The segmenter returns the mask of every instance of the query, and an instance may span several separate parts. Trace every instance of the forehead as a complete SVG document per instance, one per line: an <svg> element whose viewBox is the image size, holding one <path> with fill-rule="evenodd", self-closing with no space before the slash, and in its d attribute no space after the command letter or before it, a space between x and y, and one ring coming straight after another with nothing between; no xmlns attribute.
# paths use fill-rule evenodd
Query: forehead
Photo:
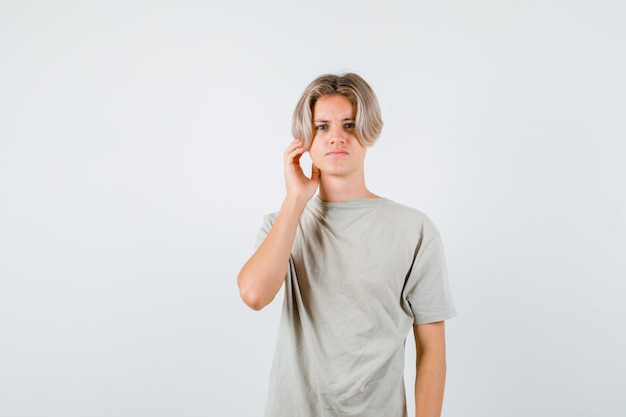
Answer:
<svg viewBox="0 0 626 417"><path fill-rule="evenodd" d="M347 118L352 119L355 115L355 110L351 101L347 97L337 94L335 95L328 95L318 98L313 109L313 115L314 119L320 119L320 118L328 120L334 118L345 119Z"/></svg>

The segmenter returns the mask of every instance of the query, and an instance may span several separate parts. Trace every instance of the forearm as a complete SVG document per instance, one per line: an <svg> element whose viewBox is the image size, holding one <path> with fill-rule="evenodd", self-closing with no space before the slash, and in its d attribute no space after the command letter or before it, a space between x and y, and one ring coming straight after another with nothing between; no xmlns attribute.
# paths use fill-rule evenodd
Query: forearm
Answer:
<svg viewBox="0 0 626 417"><path fill-rule="evenodd" d="M434 349L423 352L417 359L417 367L415 385L415 413L416 417L438 417L441 415L446 375L446 367L445 350L439 349Z"/></svg>
<svg viewBox="0 0 626 417"><path fill-rule="evenodd" d="M305 199L291 198L287 197L283 203L275 223L263 242L242 268L237 278L241 298L247 305L256 310L260 310L271 302L280 289L285 278L290 254L300 218L306 204Z"/></svg>

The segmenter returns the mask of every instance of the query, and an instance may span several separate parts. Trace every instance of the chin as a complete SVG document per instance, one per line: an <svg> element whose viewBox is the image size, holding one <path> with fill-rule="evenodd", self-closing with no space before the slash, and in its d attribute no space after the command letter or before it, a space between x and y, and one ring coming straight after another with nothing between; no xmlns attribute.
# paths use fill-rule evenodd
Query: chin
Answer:
<svg viewBox="0 0 626 417"><path fill-rule="evenodd" d="M336 177L345 177L350 175L354 171L346 170L334 170L332 169L328 170L324 170L320 169L320 171L321 175L325 175L327 177L331 176Z"/></svg>

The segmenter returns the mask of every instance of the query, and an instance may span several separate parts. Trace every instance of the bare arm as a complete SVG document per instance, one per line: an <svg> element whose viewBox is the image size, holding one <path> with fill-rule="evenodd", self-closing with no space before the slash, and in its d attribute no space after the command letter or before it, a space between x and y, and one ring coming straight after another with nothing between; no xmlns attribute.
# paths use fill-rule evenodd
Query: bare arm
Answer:
<svg viewBox="0 0 626 417"><path fill-rule="evenodd" d="M414 332L416 347L416 363L415 400L415 413L416 417L439 417L441 413L444 391L446 371L445 327L443 320L439 322L421 325L414 325Z"/></svg>
<svg viewBox="0 0 626 417"><path fill-rule="evenodd" d="M256 310L260 310L272 301L280 289L285 278L290 254L295 237L300 217L307 203L315 193L319 182L319 170L313 165L311 179L305 176L300 165L300 159L304 151L302 141L295 140L291 143L285 152L284 157L287 194L275 223L263 242L242 268L237 279L241 298L248 306Z"/></svg>

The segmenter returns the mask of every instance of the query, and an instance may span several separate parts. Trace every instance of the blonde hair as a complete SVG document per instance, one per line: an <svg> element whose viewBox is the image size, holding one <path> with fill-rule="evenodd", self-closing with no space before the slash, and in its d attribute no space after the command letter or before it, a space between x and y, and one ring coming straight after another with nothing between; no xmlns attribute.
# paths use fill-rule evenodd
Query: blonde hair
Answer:
<svg viewBox="0 0 626 417"><path fill-rule="evenodd" d="M342 95L349 99L354 107L356 113L355 120L355 128L356 136L363 146L371 147L378 138L383 127L383 123L379 106L375 93L363 78L353 73L347 73L339 75L327 74L318 77L306 87L294 110L292 124L292 134L295 139L300 139L304 141L304 148L308 150L314 137L312 117L313 109L316 102L320 97L328 95Z"/></svg>

